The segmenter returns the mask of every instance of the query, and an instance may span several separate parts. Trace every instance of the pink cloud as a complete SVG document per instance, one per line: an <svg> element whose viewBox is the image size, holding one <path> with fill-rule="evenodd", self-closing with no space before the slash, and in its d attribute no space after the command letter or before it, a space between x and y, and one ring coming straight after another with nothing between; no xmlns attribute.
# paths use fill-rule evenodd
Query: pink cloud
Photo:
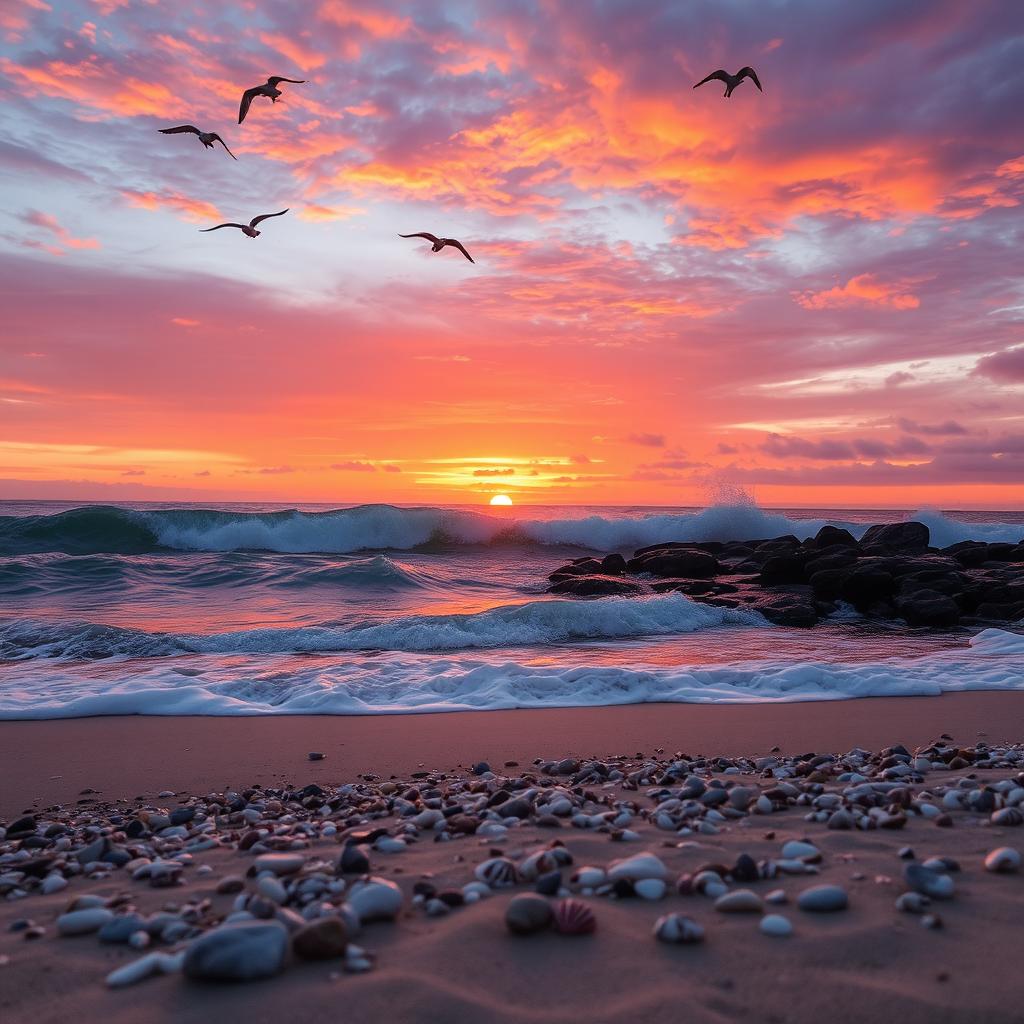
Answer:
<svg viewBox="0 0 1024 1024"><path fill-rule="evenodd" d="M920 305L919 298L905 290L907 285L883 282L872 273L864 273L848 280L846 284L817 292L808 292L797 297L798 303L808 309L824 309L855 305L873 305L896 310L917 309Z"/></svg>

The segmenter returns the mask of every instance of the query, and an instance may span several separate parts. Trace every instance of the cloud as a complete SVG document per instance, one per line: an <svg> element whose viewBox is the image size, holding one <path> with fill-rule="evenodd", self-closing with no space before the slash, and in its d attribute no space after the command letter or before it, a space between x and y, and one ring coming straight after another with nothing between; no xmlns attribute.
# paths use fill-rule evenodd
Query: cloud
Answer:
<svg viewBox="0 0 1024 1024"><path fill-rule="evenodd" d="M838 308L854 305L873 305L896 310L906 310L917 309L920 305L920 299L906 290L906 284L888 283L880 281L874 274L864 273L848 280L846 284L817 292L807 292L797 297L797 302L805 308L815 310Z"/></svg>
<svg viewBox="0 0 1024 1024"><path fill-rule="evenodd" d="M352 460L330 464L330 469L337 471L370 472L375 472L377 467L371 463L363 461Z"/></svg>
<svg viewBox="0 0 1024 1024"><path fill-rule="evenodd" d="M95 250L101 248L98 240L94 238L77 238L52 215L36 210L28 210L21 215L21 220L26 224L44 230L55 240L55 244L49 245L27 241L35 247L40 247L55 255L62 255L69 250Z"/></svg>
<svg viewBox="0 0 1024 1024"><path fill-rule="evenodd" d="M922 434L931 436L952 435L964 435L968 433L967 428L952 419L940 423L930 424L919 423L905 417L899 417L896 422L900 429L907 433L914 434Z"/></svg>
<svg viewBox="0 0 1024 1024"><path fill-rule="evenodd" d="M989 378L1002 383L1024 383L1024 346L982 357L974 367L972 374Z"/></svg>
<svg viewBox="0 0 1024 1024"><path fill-rule="evenodd" d="M486 477L513 476L517 471L513 468L495 468L493 469L482 469L474 470L472 475L475 477Z"/></svg>
<svg viewBox="0 0 1024 1024"><path fill-rule="evenodd" d="M660 434L644 432L635 432L627 435L624 440L631 444L649 447L664 447L666 440L664 435Z"/></svg>

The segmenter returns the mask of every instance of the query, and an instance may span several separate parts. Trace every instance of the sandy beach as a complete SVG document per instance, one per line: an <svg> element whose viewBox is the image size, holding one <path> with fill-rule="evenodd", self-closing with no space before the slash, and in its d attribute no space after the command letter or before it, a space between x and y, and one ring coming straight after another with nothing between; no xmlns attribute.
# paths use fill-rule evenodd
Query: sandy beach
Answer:
<svg viewBox="0 0 1024 1024"><path fill-rule="evenodd" d="M1004 1022L1021 1019L1017 977L1005 964L1024 905L1024 874L986 872L982 861L995 847L1020 845L1019 829L991 823L989 814L966 807L951 812L952 827L936 828L920 806L959 786L986 786L1019 776L1019 768L935 767L907 786L906 806L872 810L877 820L901 817L900 825L839 830L808 820L796 800L760 814L753 796L772 789L772 772L756 771L753 760L779 746L783 779L801 755L905 745L912 752L946 733L966 750L1007 742L1020 729L1022 702L1017 694L974 693L938 697L739 707L655 705L595 709L340 718L110 718L0 724L6 767L1 814L6 829L26 810L39 822L66 821L77 831L72 849L105 833L117 845L156 843L186 864L173 888L154 888L123 870L92 865L57 892L6 899L0 914L4 1020L43 1023L67 1019L207 1021L220 1013L251 1021L316 1021L339 1014L359 1020L488 1022L651 1021L811 1021ZM98 896L120 914L200 907L205 929L238 909L237 896L216 891L226 875L243 876L246 894L264 890L252 864L262 849L299 849L309 873L338 859L344 837L373 826L408 839L410 828L380 802L370 814L310 813L338 827L308 839L283 818L252 849L239 849L241 832L206 814L206 794L255 785L293 793L315 782L325 795L352 781L418 801L430 784L464 801L470 790L523 792L564 792L579 810L595 799L633 809L623 842L613 842L615 831L542 816L536 806L523 818L477 815L509 826L485 837L453 834L447 843L425 828L397 853L363 844L374 877L398 883L404 898L395 922L364 924L354 941L376 959L368 973L346 973L337 959L309 964L293 957L274 979L226 985L161 975L122 991L105 986L107 974L141 955L122 944L99 943L95 934L61 937L56 919L84 895ZM534 890L528 879L433 918L414 894L416 882L454 891L475 881L475 867L497 854L516 863L555 840L568 850L573 863L563 871L563 895L581 899L597 917L594 935L510 935L503 922L512 895ZM657 776L680 752L692 766L678 778L749 787L750 807L705 829L664 830L653 818ZM579 891L571 873L642 853L653 854L665 868L667 893L658 901ZM894 909L905 883L906 846L920 863L933 855L956 858L955 897L931 902L942 927L922 927L923 916ZM786 900L753 913L721 913L710 895L676 893L676 881L704 865L722 865L724 887ZM621 765L625 781L580 786L534 759L566 757ZM199 810L184 830L192 838L125 838L125 823L180 807ZM697 945L666 945L651 936L656 918L683 913L704 927L705 940ZM800 892L817 885L841 886L849 906L837 913L810 913L797 907ZM808 840L821 852L804 876L770 868L789 840ZM839 763L826 762L815 774L789 777L807 792L844 793ZM757 926L763 913L782 913L794 927L788 938L763 935ZM769 876L742 883L726 873L745 853ZM217 822L218 845L182 856L185 845L203 837L203 818ZM10 929L21 918L44 930L35 942ZM737 758L732 771L695 760L700 754ZM3 870L16 872L20 858L8 835ZM273 915L299 924L293 895ZM250 824L271 807L256 790ZM488 761L494 775L472 775L470 765ZM884 778L879 755L864 777ZM638 788L627 783L635 770L648 771ZM151 946L173 953L184 941Z"/></svg>

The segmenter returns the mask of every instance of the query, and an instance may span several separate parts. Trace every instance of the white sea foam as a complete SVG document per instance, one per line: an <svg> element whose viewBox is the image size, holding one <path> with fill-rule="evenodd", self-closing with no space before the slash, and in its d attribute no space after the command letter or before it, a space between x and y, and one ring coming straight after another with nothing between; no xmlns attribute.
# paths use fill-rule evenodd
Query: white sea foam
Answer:
<svg viewBox="0 0 1024 1024"><path fill-rule="evenodd" d="M25 663L9 667L9 685L0 691L0 719L58 718L122 714L183 715L375 714L522 708L623 705L650 702L707 703L799 702L881 696L933 695L968 690L1024 690L1024 636L991 628L973 637L967 647L910 659L893 658L863 663L843 663L762 661L723 665L625 668L585 663L572 666L520 663L493 656L437 656L397 653L373 657L305 660L279 655L256 659L190 657L187 670L177 667L178 658L137 663L131 676L112 672L110 665L74 666Z"/></svg>
<svg viewBox="0 0 1024 1024"><path fill-rule="evenodd" d="M473 512L426 508L403 509L383 504L318 513L263 513L141 512L133 514L149 528L163 547L184 550L225 551L249 549L296 553L303 552L343 553L364 550L405 550L429 543L473 545L500 542L574 546L598 551L627 550L642 546L673 541L725 541L766 539L791 533L801 539L812 537L827 522L847 528L859 538L868 526L839 520L792 518L745 503L714 506L694 513L667 513L622 517L594 515L582 518L512 519ZM1024 535L1023 524L961 522L931 511L912 516L930 526L933 545L943 546L967 539L1019 542Z"/></svg>
<svg viewBox="0 0 1024 1024"><path fill-rule="evenodd" d="M91 623L41 623L21 619L0 626L0 656L16 661L37 658L157 657L180 653L211 654L262 654L376 650L397 651L430 651L546 645L584 639L605 639L683 634L727 625L769 628L767 621L756 612L703 605L676 593L643 598L612 597L599 600L549 599L496 607L473 614L412 615L346 628L326 626L274 627L209 634L156 633Z"/></svg>

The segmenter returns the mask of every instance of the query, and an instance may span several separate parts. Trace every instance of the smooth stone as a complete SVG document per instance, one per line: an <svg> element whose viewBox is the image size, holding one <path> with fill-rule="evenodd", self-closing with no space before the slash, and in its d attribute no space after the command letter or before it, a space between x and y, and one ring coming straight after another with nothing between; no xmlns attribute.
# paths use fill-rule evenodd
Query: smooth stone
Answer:
<svg viewBox="0 0 1024 1024"><path fill-rule="evenodd" d="M245 887L245 881L241 876L233 875L228 875L221 879L216 886L216 892L219 894L234 894L243 891Z"/></svg>
<svg viewBox="0 0 1024 1024"><path fill-rule="evenodd" d="M292 946L296 955L305 960L313 961L340 958L344 956L348 941L348 931L341 919L335 916L326 916L314 920L297 930L292 937Z"/></svg>
<svg viewBox="0 0 1024 1024"><path fill-rule="evenodd" d="M288 902L288 895L284 886L278 881L276 877L268 876L264 876L257 881L257 891L262 895L276 903L282 906Z"/></svg>
<svg viewBox="0 0 1024 1024"><path fill-rule="evenodd" d="M919 914L924 912L926 908L930 906L931 900L926 896L915 891L910 891L900 895L895 902L895 906L897 910L904 913Z"/></svg>
<svg viewBox="0 0 1024 1024"><path fill-rule="evenodd" d="M670 913L658 918L653 929L653 933L658 940L666 943L677 944L695 944L703 941L705 933L704 927L694 919L678 913Z"/></svg>
<svg viewBox="0 0 1024 1024"><path fill-rule="evenodd" d="M782 859L793 859L809 861L821 859L821 854L817 847L809 843L792 839L784 844L781 853Z"/></svg>
<svg viewBox="0 0 1024 1024"><path fill-rule="evenodd" d="M770 914L763 917L759 925L760 931L764 934L774 937L786 937L792 934L793 930L793 926L789 919L782 915L776 914Z"/></svg>
<svg viewBox="0 0 1024 1024"><path fill-rule="evenodd" d="M763 908L763 901L758 894L748 889L741 889L728 892L718 897L715 901L714 906L717 911L725 913L736 913L761 912Z"/></svg>
<svg viewBox="0 0 1024 1024"><path fill-rule="evenodd" d="M949 875L928 869L919 864L908 863L904 869L904 877L908 885L915 891L934 899L946 900L953 898L955 886L953 880Z"/></svg>
<svg viewBox="0 0 1024 1024"><path fill-rule="evenodd" d="M650 878L639 880L633 884L634 893L641 898L653 901L661 899L665 895L667 888L666 882L661 879Z"/></svg>
<svg viewBox="0 0 1024 1024"><path fill-rule="evenodd" d="M639 881L645 879L657 879L666 880L669 876L668 870L662 861L651 853L645 852L612 862L607 873L609 880L614 882L623 879L634 881Z"/></svg>
<svg viewBox="0 0 1024 1024"><path fill-rule="evenodd" d="M286 875L298 872L305 865L305 858L302 854L269 853L257 856L255 864L257 872L269 871L277 875Z"/></svg>
<svg viewBox="0 0 1024 1024"><path fill-rule="evenodd" d="M804 890L798 897L798 906L801 910L811 912L831 912L843 910L848 906L848 896L845 890L838 886L832 885L821 885Z"/></svg>
<svg viewBox="0 0 1024 1024"><path fill-rule="evenodd" d="M1009 873L1018 871L1021 866L1022 858L1020 852L1013 848L1007 847L1001 847L989 852L984 861L985 870L996 873Z"/></svg>
<svg viewBox="0 0 1024 1024"><path fill-rule="evenodd" d="M40 887L41 892L46 895L63 890L68 885L68 881L62 875L56 874L49 874L43 881Z"/></svg>
<svg viewBox="0 0 1024 1024"><path fill-rule="evenodd" d="M245 981L271 977L279 973L283 966L288 949L289 937L287 929L277 921L242 921L235 923L222 925L198 937L187 948L184 961L184 973L190 978L197 980L228 981Z"/></svg>
<svg viewBox="0 0 1024 1024"><path fill-rule="evenodd" d="M374 876L365 881L355 882L348 894L348 901L362 923L373 921L394 919L401 911L404 899L401 889L393 882L378 876Z"/></svg>
<svg viewBox="0 0 1024 1024"><path fill-rule="evenodd" d="M338 860L337 870L344 874L367 874L370 870L370 862L364 851L358 845L350 844L345 846Z"/></svg>
<svg viewBox="0 0 1024 1024"><path fill-rule="evenodd" d="M106 980L107 987L116 988L129 986L157 974L171 974L181 969L183 961L182 954L171 955L160 952L153 952L120 967L108 974Z"/></svg>
<svg viewBox="0 0 1024 1024"><path fill-rule="evenodd" d="M540 895L520 894L513 897L506 908L505 917L506 928L515 935L526 935L541 931L550 925L553 913L550 903Z"/></svg>
<svg viewBox="0 0 1024 1024"><path fill-rule="evenodd" d="M100 942L109 943L127 943L133 934L139 931L144 931L146 927L146 920L138 914L130 913L115 916L100 928L98 937Z"/></svg>
<svg viewBox="0 0 1024 1024"><path fill-rule="evenodd" d="M61 915L57 919L57 928L60 935L69 937L94 933L114 918L114 914L110 910L100 907L93 907L85 909L72 911Z"/></svg>

